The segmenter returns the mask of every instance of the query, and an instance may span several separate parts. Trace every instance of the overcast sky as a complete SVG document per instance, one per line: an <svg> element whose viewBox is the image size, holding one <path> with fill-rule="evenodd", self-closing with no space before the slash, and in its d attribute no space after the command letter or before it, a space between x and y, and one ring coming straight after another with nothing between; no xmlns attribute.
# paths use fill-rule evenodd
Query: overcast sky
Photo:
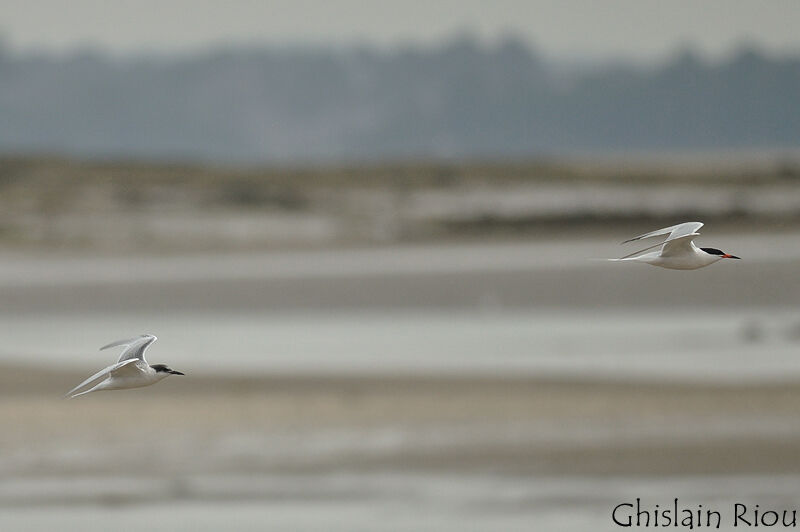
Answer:
<svg viewBox="0 0 800 532"><path fill-rule="evenodd" d="M0 0L0 33L6 45L16 49L46 49L63 50L90 45L118 52L147 51L183 51L227 43L321 43L348 44L362 42L392 45L411 42L426 43L439 41L465 29L490 41L510 31L553 56L619 56L642 59L661 57L689 44L711 57L727 53L745 41L775 52L800 51L800 1L792 0L457 0L261 0L210 1L206 0Z"/></svg>

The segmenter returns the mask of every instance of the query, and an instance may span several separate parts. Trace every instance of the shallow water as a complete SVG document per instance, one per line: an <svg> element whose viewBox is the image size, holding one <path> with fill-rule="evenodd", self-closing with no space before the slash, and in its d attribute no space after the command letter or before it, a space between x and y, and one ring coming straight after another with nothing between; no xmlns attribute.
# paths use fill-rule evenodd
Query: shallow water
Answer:
<svg viewBox="0 0 800 532"><path fill-rule="evenodd" d="M0 335L5 339L0 360L91 370L114 358L114 352L97 352L94 347L136 331L156 333L161 339L147 352L150 362L165 362L188 373L223 371L234 375L255 372L325 373L421 373L569 376L606 378L621 377L706 380L793 379L800 377L800 358L796 355L800 340L800 311L752 309L747 312L709 310L690 312L664 312L546 313L537 310L508 312L426 311L419 312L275 314L271 313L221 314L199 313L82 315L8 316L0 317Z"/></svg>

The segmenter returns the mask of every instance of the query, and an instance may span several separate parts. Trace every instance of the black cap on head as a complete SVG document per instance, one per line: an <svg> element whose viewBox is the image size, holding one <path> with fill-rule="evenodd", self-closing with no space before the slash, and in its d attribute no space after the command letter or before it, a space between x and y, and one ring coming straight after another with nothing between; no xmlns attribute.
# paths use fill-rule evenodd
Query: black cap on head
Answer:
<svg viewBox="0 0 800 532"><path fill-rule="evenodd" d="M718 249L714 248L699 248L703 251L709 254L714 255L720 256L722 258L739 259L741 258L724 252Z"/></svg>
<svg viewBox="0 0 800 532"><path fill-rule="evenodd" d="M173 370L164 364L156 364L149 366L153 369L158 373L164 373L180 375L184 375L184 373L177 371Z"/></svg>
<svg viewBox="0 0 800 532"><path fill-rule="evenodd" d="M724 252L718 249L714 248L706 248L704 247L699 249L709 254L721 256L726 254Z"/></svg>

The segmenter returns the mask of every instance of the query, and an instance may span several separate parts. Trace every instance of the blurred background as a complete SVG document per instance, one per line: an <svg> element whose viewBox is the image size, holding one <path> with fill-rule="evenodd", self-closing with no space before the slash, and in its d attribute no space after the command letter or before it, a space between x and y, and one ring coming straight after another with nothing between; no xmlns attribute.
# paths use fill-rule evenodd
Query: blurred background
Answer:
<svg viewBox="0 0 800 532"><path fill-rule="evenodd" d="M734 501L788 509L798 505L800 424L800 283L800 5L786 1L564 1L394 1L211 1L41 2L0 1L0 528L4 530L370 530L607 530L614 505L637 498L662 506L676 496L692 505L727 508ZM744 258L689 272L601 261L639 249L619 241L691 219L707 223L697 242ZM147 358L187 373L146 389L94 394L63 402L61 394L117 358L98 346L144 332L159 335Z"/></svg>

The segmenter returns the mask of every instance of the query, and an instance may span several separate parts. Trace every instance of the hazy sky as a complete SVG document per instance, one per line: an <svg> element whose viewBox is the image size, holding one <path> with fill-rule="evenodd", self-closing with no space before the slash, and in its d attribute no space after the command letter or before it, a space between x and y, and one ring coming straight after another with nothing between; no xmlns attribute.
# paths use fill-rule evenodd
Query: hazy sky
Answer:
<svg viewBox="0 0 800 532"><path fill-rule="evenodd" d="M661 57L684 45L693 45L705 54L719 56L746 40L772 51L800 51L800 1L792 0L469 0L261 0L208 1L204 0L0 0L0 33L6 44L16 49L67 49L88 45L104 47L117 52L192 49L223 43L265 43L306 42L343 44L368 41L384 45L409 42L430 43L447 37L466 29L490 41L505 32L513 32L553 55L625 56L631 58Z"/></svg>

